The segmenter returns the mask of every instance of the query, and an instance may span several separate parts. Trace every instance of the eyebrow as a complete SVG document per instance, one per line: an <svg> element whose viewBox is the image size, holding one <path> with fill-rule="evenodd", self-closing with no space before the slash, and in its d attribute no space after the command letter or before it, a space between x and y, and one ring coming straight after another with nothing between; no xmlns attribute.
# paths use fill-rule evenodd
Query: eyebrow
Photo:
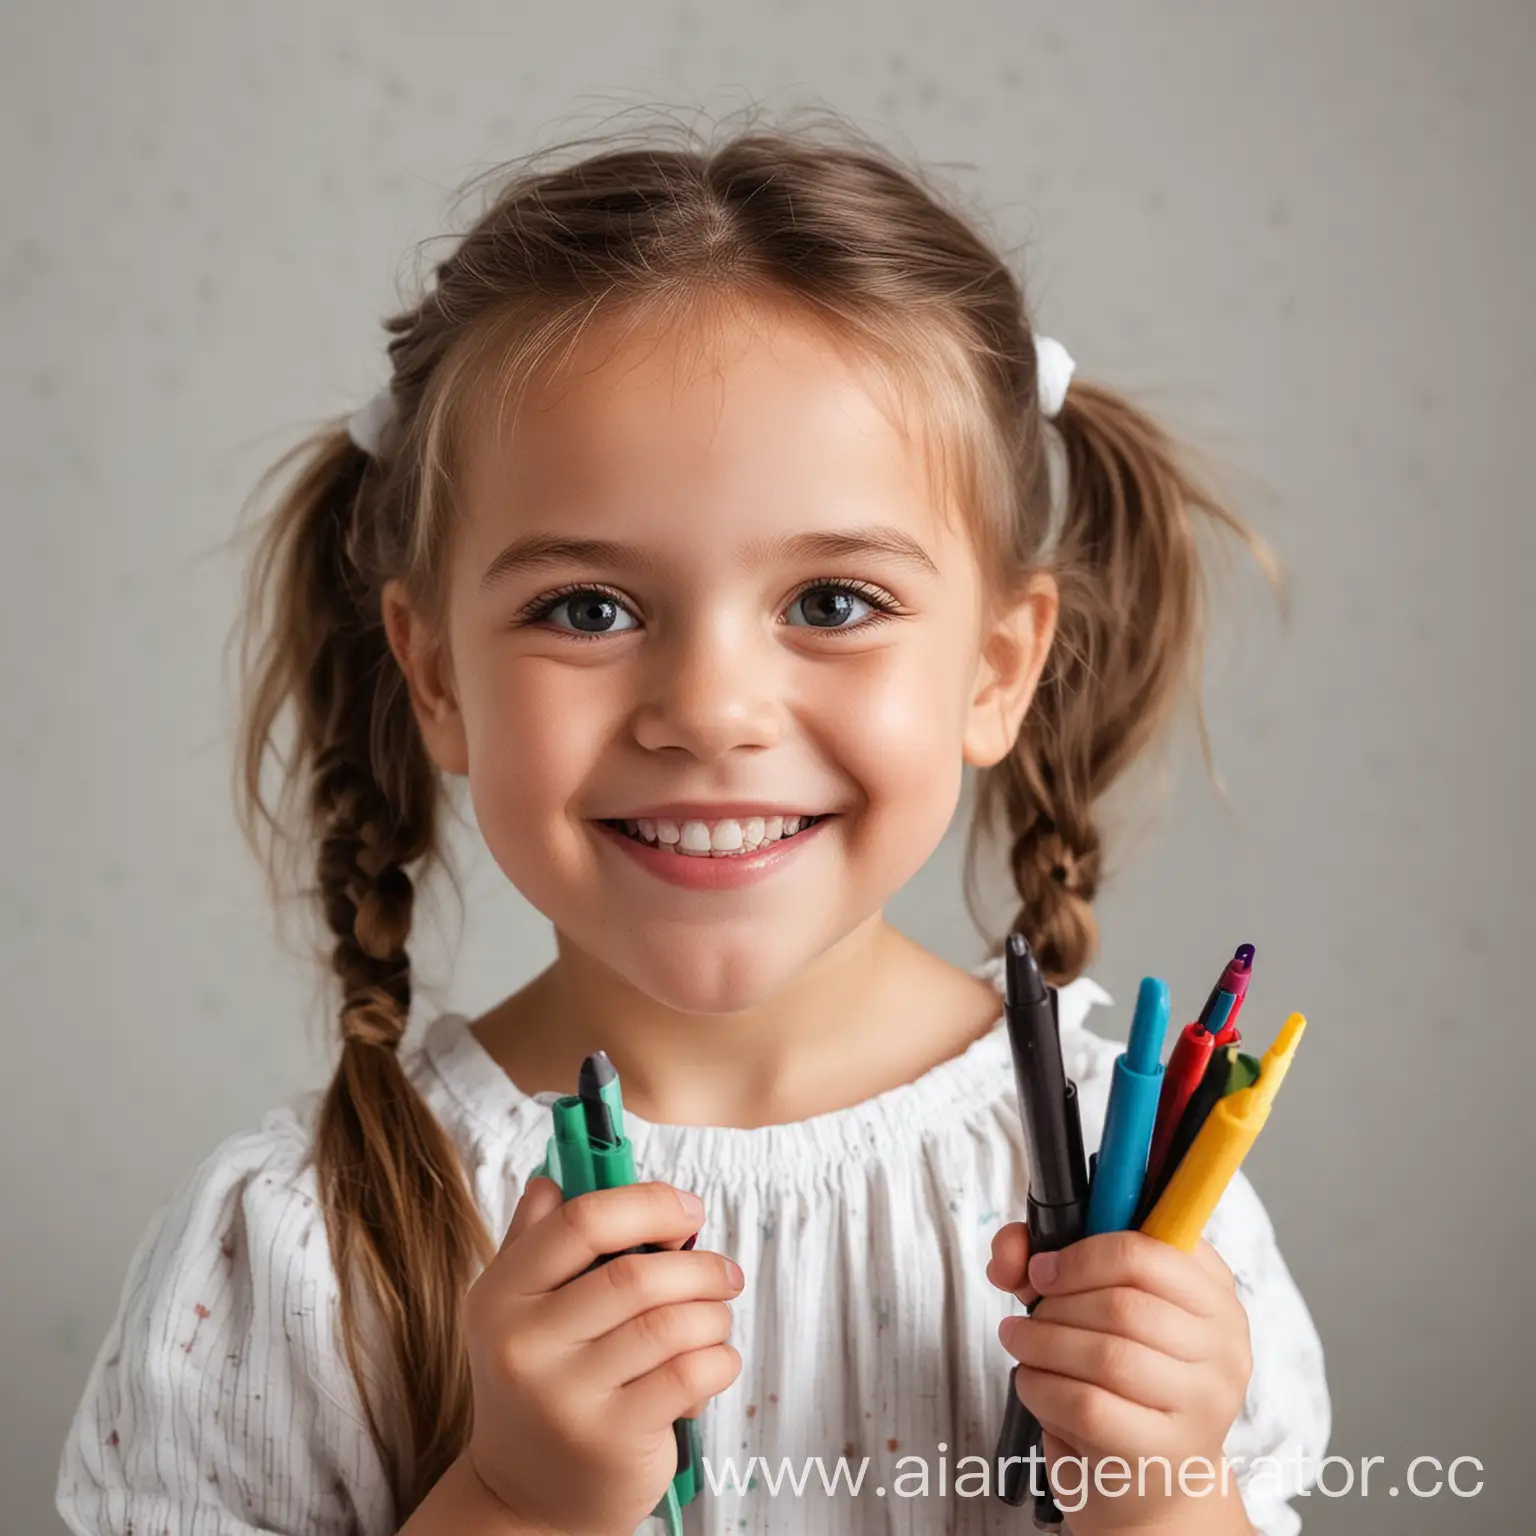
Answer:
<svg viewBox="0 0 1536 1536"><path fill-rule="evenodd" d="M837 561L873 558L936 576L941 572L921 544L904 530L886 525L869 525L845 530L817 531L759 539L748 545L742 563L750 571L771 563L802 563L814 560ZM603 566L637 575L655 569L659 563L654 555L638 547L610 540L530 533L509 543L488 566L479 583L482 592L517 574L563 565L580 564Z"/></svg>

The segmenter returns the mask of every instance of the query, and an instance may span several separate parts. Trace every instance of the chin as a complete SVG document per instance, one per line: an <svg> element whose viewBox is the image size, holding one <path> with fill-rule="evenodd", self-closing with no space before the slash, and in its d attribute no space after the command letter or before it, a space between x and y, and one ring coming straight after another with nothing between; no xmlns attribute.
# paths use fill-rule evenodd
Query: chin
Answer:
<svg viewBox="0 0 1536 1536"><path fill-rule="evenodd" d="M618 941L598 934L591 943L575 940L628 983L663 1007L692 1015L727 1015L743 1012L770 1000L801 975L815 955L802 953L789 935L779 934L772 944L765 944L760 934L731 937L719 933L702 940L696 928L682 929L670 934L645 928Z"/></svg>

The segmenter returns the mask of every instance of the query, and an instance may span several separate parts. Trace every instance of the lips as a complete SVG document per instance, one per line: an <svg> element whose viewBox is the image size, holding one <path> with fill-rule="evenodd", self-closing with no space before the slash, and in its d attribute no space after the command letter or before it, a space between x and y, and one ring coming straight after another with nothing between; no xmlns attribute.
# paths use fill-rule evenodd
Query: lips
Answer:
<svg viewBox="0 0 1536 1536"><path fill-rule="evenodd" d="M732 851L679 853L669 846L630 833L623 823L604 819L590 822L600 839L652 876L668 885L704 892L726 892L758 884L806 857L815 857L809 851L819 844L837 815L833 812L810 821L793 834Z"/></svg>

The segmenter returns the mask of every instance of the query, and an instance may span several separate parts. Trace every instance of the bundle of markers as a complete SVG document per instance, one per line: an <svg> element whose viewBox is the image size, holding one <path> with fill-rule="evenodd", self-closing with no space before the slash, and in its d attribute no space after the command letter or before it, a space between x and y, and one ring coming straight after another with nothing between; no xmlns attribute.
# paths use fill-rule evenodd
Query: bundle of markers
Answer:
<svg viewBox="0 0 1536 1536"><path fill-rule="evenodd" d="M1223 972L1196 1021L1182 1030L1165 1068L1160 1057L1171 1011L1167 983L1149 976L1141 984L1127 1048L1115 1064L1100 1151L1085 1165L1075 1082L1066 1079L1060 1045L1056 989L1047 986L1022 934L1010 934L1005 952L1005 1013L1031 1170L1027 1213L1031 1254L1055 1251L1088 1235L1136 1229L1192 1252L1224 1191L1265 1123L1307 1023L1294 1012L1261 1060L1242 1052L1237 1022L1252 974L1253 945L1242 944ZM999 1495L1012 1506L1023 1503L1041 1444L1041 1427L1018 1398L1012 1371L998 1451ZM1058 1529L1063 1518L1047 1482L1035 1495L1035 1525L1041 1529Z"/></svg>
<svg viewBox="0 0 1536 1536"><path fill-rule="evenodd" d="M1055 989L1047 986L1022 934L1014 933L1005 948L1005 1014L1031 1171L1027 1211L1031 1253L1054 1251L1095 1233L1136 1229L1192 1252L1225 1188L1265 1123L1307 1022L1293 1013L1261 1061L1241 1052L1237 1021L1252 973L1253 945L1240 946L1196 1020L1182 1031L1165 1069L1159 1059L1170 1016L1168 987L1156 977L1142 981L1126 1051L1116 1060L1100 1152L1085 1163L1075 1084L1064 1075ZM619 1077L605 1053L598 1050L583 1061L576 1094L556 1099L545 1160L534 1173L555 1179L567 1200L594 1189L631 1185L637 1179L632 1147L625 1133ZM1023 1503L1042 1430L1018 1399L1011 1373L999 1448L1000 1496L1012 1506ZM700 1447L695 1420L676 1420L677 1472L654 1512L672 1536L681 1536L681 1509L697 1496ZM1036 1494L1035 1524L1044 1530L1058 1528L1063 1518L1047 1485ZM656 1251L650 1243L630 1251Z"/></svg>

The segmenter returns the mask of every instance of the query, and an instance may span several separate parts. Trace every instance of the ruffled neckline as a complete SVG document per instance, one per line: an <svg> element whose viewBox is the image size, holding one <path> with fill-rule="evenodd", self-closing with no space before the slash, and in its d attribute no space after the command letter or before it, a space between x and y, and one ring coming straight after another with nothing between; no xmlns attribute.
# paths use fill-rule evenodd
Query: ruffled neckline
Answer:
<svg viewBox="0 0 1536 1536"><path fill-rule="evenodd" d="M765 1183L776 1171L827 1168L880 1155L896 1138L907 1139L963 1126L994 1113L999 1100L1012 1108L1014 1087L1008 1037L1001 1008L992 1026L957 1054L933 1066L919 1076L857 1103L796 1121L750 1128L653 1122L626 1109L625 1124L638 1164L688 1174L701 1181L748 1178ZM467 1116L496 1136L546 1135L555 1092L525 1093L498 1064L469 1028L470 1020L460 1013L443 1013L429 1023L420 1047L446 1089ZM1092 978L1082 977L1060 989L1058 1010L1065 1049L1092 1006L1112 1001ZM1001 957L986 960L971 973L992 984L1001 1002L1005 986Z"/></svg>

